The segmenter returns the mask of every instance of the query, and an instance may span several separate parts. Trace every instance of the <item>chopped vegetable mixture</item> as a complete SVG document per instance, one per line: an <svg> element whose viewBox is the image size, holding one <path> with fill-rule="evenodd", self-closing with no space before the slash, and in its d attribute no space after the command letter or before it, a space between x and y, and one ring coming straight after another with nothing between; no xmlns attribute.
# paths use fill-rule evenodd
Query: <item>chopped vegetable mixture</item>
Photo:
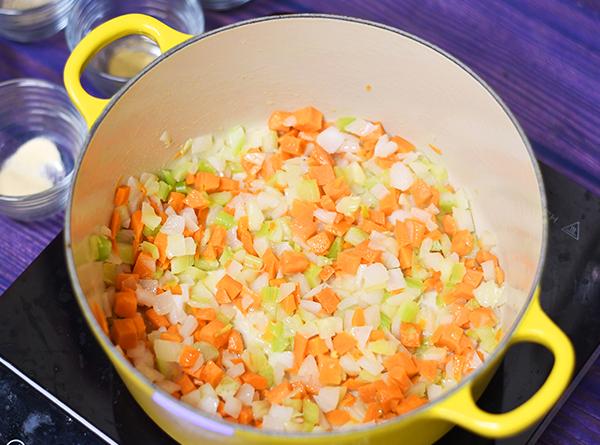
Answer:
<svg viewBox="0 0 600 445"><path fill-rule="evenodd" d="M492 250L494 243L491 234L476 234L466 194L449 184L446 170L401 136L388 134L380 123L347 116L328 123L318 109L309 106L293 112L277 111L270 116L267 129L247 130L239 125L218 138L208 135L187 141L170 164L158 173L132 177L116 189L111 224L90 237L91 256L102 266L105 289L90 302L99 324L141 373L165 391L198 409L231 421L272 430L322 431L385 420L409 411L442 394L483 362L501 337L498 308L503 304L503 271ZM430 154L441 152L432 145Z"/></svg>

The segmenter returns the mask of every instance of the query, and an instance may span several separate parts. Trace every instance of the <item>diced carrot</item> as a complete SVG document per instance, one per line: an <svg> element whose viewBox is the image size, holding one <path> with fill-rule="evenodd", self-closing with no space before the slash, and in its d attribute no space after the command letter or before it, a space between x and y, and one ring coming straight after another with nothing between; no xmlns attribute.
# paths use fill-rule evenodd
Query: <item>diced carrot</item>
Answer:
<svg viewBox="0 0 600 445"><path fill-rule="evenodd" d="M323 255L327 253L334 239L333 235L327 232L320 232L307 240L306 243L311 251L318 255Z"/></svg>
<svg viewBox="0 0 600 445"><path fill-rule="evenodd" d="M432 201L433 195L431 187L422 179L419 178L414 181L409 190L410 193L413 198L415 203L418 207L423 208L427 207Z"/></svg>
<svg viewBox="0 0 600 445"><path fill-rule="evenodd" d="M354 249L355 254L359 255L363 261L363 262L367 264L371 264L375 262L380 262L382 252L380 250L376 250L369 247L369 240L366 240L361 243L357 245Z"/></svg>
<svg viewBox="0 0 600 445"><path fill-rule="evenodd" d="M198 172L195 177L194 188L200 191L204 191L211 192L218 190L220 183L220 177L213 174L209 172Z"/></svg>
<svg viewBox="0 0 600 445"><path fill-rule="evenodd" d="M309 159L313 165L333 165L333 160L330 154L317 144L316 144L312 151Z"/></svg>
<svg viewBox="0 0 600 445"><path fill-rule="evenodd" d="M278 264L279 262L272 249L268 248L264 253L262 258L263 260L263 270L269 275L269 279L273 279L277 276Z"/></svg>
<svg viewBox="0 0 600 445"><path fill-rule="evenodd" d="M490 252L483 249L480 249L477 253L475 259L476 257L476 261L480 264L484 263L484 262L492 260L496 266L497 264L498 266L498 260L496 256Z"/></svg>
<svg viewBox="0 0 600 445"><path fill-rule="evenodd" d="M153 278L154 274L156 270L156 262L153 257L149 253L141 252L137 257L133 270L133 273L137 275L142 279L149 278Z"/></svg>
<svg viewBox="0 0 600 445"><path fill-rule="evenodd" d="M347 217L342 220L337 222L332 225L326 227L326 230L336 236L342 236L351 228L353 224L353 220Z"/></svg>
<svg viewBox="0 0 600 445"><path fill-rule="evenodd" d="M413 255L413 248L409 246L405 246L400 248L399 253L399 258L400 266L402 269L406 269L412 267Z"/></svg>
<svg viewBox="0 0 600 445"><path fill-rule="evenodd" d="M346 393L346 394L340 402L339 405L341 407L348 407L353 406L356 401L356 398L349 392Z"/></svg>
<svg viewBox="0 0 600 445"><path fill-rule="evenodd" d="M324 266L321 271L319 275L319 276L322 281L326 281L334 274L335 270L333 267L329 266Z"/></svg>
<svg viewBox="0 0 600 445"><path fill-rule="evenodd" d="M268 382L266 378L258 374L249 371L240 376L243 382L251 385L257 390L266 390Z"/></svg>
<svg viewBox="0 0 600 445"><path fill-rule="evenodd" d="M143 233L143 228L144 226L141 220L142 215L141 210L137 209L131 216L131 227L134 233L133 247L133 251L136 252L138 251L138 247L142 239Z"/></svg>
<svg viewBox="0 0 600 445"><path fill-rule="evenodd" d="M194 209L201 209L209 207L210 202L205 194L195 189L192 189L183 200L184 204Z"/></svg>
<svg viewBox="0 0 600 445"><path fill-rule="evenodd" d="M347 388L349 390L357 390L363 386L364 386L370 383L366 381L359 378L348 378L348 379L344 381L343 386Z"/></svg>
<svg viewBox="0 0 600 445"><path fill-rule="evenodd" d="M495 280L498 285L501 286L504 282L505 277L504 276L504 272L502 268L498 265L495 265Z"/></svg>
<svg viewBox="0 0 600 445"><path fill-rule="evenodd" d="M244 350L244 342L242 337L240 333L236 330L232 329L229 336L227 348L230 352L241 354Z"/></svg>
<svg viewBox="0 0 600 445"><path fill-rule="evenodd" d="M433 240L434 241L436 241L440 239L442 235L442 232L436 229L432 231L431 231L424 236L427 238L429 238Z"/></svg>
<svg viewBox="0 0 600 445"><path fill-rule="evenodd" d="M405 139L404 139L399 136L394 136L389 139L394 142L395 142L398 147L398 152L403 153L407 153L415 150L415 146L411 143Z"/></svg>
<svg viewBox="0 0 600 445"><path fill-rule="evenodd" d="M219 349L227 344L230 331L225 329L226 328L225 324L218 319L214 319L207 324L198 331L197 332L197 341L205 341L212 344Z"/></svg>
<svg viewBox="0 0 600 445"><path fill-rule="evenodd" d="M238 191L240 186L238 181L230 178L225 177L221 177L220 180L219 188L216 190L221 192L224 191L229 191L233 192Z"/></svg>
<svg viewBox="0 0 600 445"><path fill-rule="evenodd" d="M457 284L454 288L443 295L444 302L447 304L451 304L457 301L466 301L471 299L474 297L473 292L473 287L469 284L463 281L463 282Z"/></svg>
<svg viewBox="0 0 600 445"><path fill-rule="evenodd" d="M411 411L423 405L428 402L428 399L423 397L419 397L413 394L411 394L404 399L397 407L395 411L398 415Z"/></svg>
<svg viewBox="0 0 600 445"><path fill-rule="evenodd" d="M215 319L216 317L216 312L214 308L208 307L206 308L192 308L192 314L200 321L211 321Z"/></svg>
<svg viewBox="0 0 600 445"><path fill-rule="evenodd" d="M244 248L248 253L252 255L256 255L256 251L254 249L253 238L248 226L248 216L242 216L238 221L237 235L241 242Z"/></svg>
<svg viewBox="0 0 600 445"><path fill-rule="evenodd" d="M243 406L238 417L238 422L243 425L250 425L254 419L253 414L252 408L248 406Z"/></svg>
<svg viewBox="0 0 600 445"><path fill-rule="evenodd" d="M323 309L326 313L330 315L334 313L340 301L339 297L337 295L331 288L327 287L314 296L315 300L320 303Z"/></svg>
<svg viewBox="0 0 600 445"><path fill-rule="evenodd" d="M293 233L302 239L305 240L311 237L317 230L317 225L314 221L306 219L293 219L291 223L291 228Z"/></svg>
<svg viewBox="0 0 600 445"><path fill-rule="evenodd" d="M345 332L337 333L333 339L333 346L337 353L341 356L345 354L354 348L357 344L356 339L351 335Z"/></svg>
<svg viewBox="0 0 600 445"><path fill-rule="evenodd" d="M296 118L296 122L294 126L297 130L305 132L315 132L321 130L323 123L323 115L320 111L310 105L309 107L302 108L293 112L293 116Z"/></svg>
<svg viewBox="0 0 600 445"><path fill-rule="evenodd" d="M385 225L386 220L385 218L385 214L382 210L378 210L370 209L369 212L369 216L373 222L377 224L382 226Z"/></svg>
<svg viewBox="0 0 600 445"><path fill-rule="evenodd" d="M474 246L474 238L468 230L458 230L452 237L451 250L456 253L460 256L464 256L469 254L472 250Z"/></svg>
<svg viewBox="0 0 600 445"><path fill-rule="evenodd" d="M469 285L474 288L478 287L481 282L483 278L483 274L481 271L473 269L467 269L465 274L463 278L463 282L467 283Z"/></svg>
<svg viewBox="0 0 600 445"><path fill-rule="evenodd" d="M352 275L356 274L357 269L361 262L361 257L354 252L350 250L346 250L339 253L337 259L335 263L335 268L340 271Z"/></svg>
<svg viewBox="0 0 600 445"><path fill-rule="evenodd" d="M152 307L145 312L147 318L155 329L162 327L168 327L170 324L166 316L159 315Z"/></svg>
<svg viewBox="0 0 600 445"><path fill-rule="evenodd" d="M166 340L176 342L182 342L183 338L179 333L176 325L170 325L167 329L167 331L162 333L161 332L160 338Z"/></svg>
<svg viewBox="0 0 600 445"><path fill-rule="evenodd" d="M379 203L379 208L386 216L389 215L399 208L398 195L396 190L392 190L392 191L382 198Z"/></svg>
<svg viewBox="0 0 600 445"><path fill-rule="evenodd" d="M274 404L280 404L283 400L287 398L291 392L292 389L290 384L288 381L284 381L270 390L265 392L265 399Z"/></svg>
<svg viewBox="0 0 600 445"><path fill-rule="evenodd" d="M308 339L306 354L309 355L318 356L330 352L324 340L317 336Z"/></svg>
<svg viewBox="0 0 600 445"><path fill-rule="evenodd" d="M284 111L275 111L270 115L268 122L269 129L276 131L286 131L290 128L283 123L286 119L292 115L292 113Z"/></svg>
<svg viewBox="0 0 600 445"><path fill-rule="evenodd" d="M317 207L315 203L301 200L295 199L290 210L290 214L293 219L309 220L312 221L313 219L313 214Z"/></svg>
<svg viewBox="0 0 600 445"><path fill-rule="evenodd" d="M452 215L448 214L447 214L443 216L442 221L442 226L445 233L451 236L455 235L454 234L458 230L456 222Z"/></svg>
<svg viewBox="0 0 600 445"><path fill-rule="evenodd" d="M316 180L319 186L323 186L335 180L336 179L334 171L331 165L327 164L322 165L309 166L309 175L311 178Z"/></svg>
<svg viewBox="0 0 600 445"><path fill-rule="evenodd" d="M354 311L352 319L352 325L353 327L364 326L366 322L365 320L364 311L362 308L358 307Z"/></svg>
<svg viewBox="0 0 600 445"><path fill-rule="evenodd" d="M180 354L178 362L182 367L192 367L200 356L200 351L188 345L184 345Z"/></svg>
<svg viewBox="0 0 600 445"><path fill-rule="evenodd" d="M222 379L224 375L224 370L212 361L208 361L201 369L200 375L202 380L208 383L215 388L216 388Z"/></svg>
<svg viewBox="0 0 600 445"><path fill-rule="evenodd" d="M187 394L196 389L196 387L188 375L184 374L182 374L180 378L174 382L176 383L181 387L181 391L183 395Z"/></svg>
<svg viewBox="0 0 600 445"><path fill-rule="evenodd" d="M95 318L104 333L107 335L109 334L108 325L106 316L104 312L96 301L92 301L90 304L90 307Z"/></svg>
<svg viewBox="0 0 600 445"><path fill-rule="evenodd" d="M431 290L435 290L436 292L441 293L443 289L444 286L440 278L441 274L441 273L437 271L432 274L432 276L428 278L424 281L425 289L427 291Z"/></svg>
<svg viewBox="0 0 600 445"><path fill-rule="evenodd" d="M406 392L412 385L412 383L404 367L400 365L390 367L388 371L390 380L401 389L402 392Z"/></svg>
<svg viewBox="0 0 600 445"><path fill-rule="evenodd" d="M360 223L359 228L366 232L370 234L372 231L385 232L386 228L370 220L365 219Z"/></svg>
<svg viewBox="0 0 600 445"><path fill-rule="evenodd" d="M117 344L124 350L130 349L135 347L137 343L137 332L135 322L130 318L123 319L112 319L111 336L113 341Z"/></svg>
<svg viewBox="0 0 600 445"><path fill-rule="evenodd" d="M358 392L361 399L364 403L370 403L376 400L377 396L378 385L373 382L363 385L358 388Z"/></svg>
<svg viewBox="0 0 600 445"><path fill-rule="evenodd" d="M167 236L164 232L160 232L155 236L154 241L154 245L158 248L159 252L159 263L164 264L167 259L166 253L167 243Z"/></svg>
<svg viewBox="0 0 600 445"><path fill-rule="evenodd" d="M308 267L310 263L304 254L298 252L292 251L286 251L282 253L280 262L281 266L281 270L284 274L288 274L299 273L304 272Z"/></svg>
<svg viewBox="0 0 600 445"><path fill-rule="evenodd" d="M484 307L480 307L470 312L468 317L470 322L473 327L477 328L487 326L491 327L495 325L497 321L496 317L493 311L489 308Z"/></svg>
<svg viewBox="0 0 600 445"><path fill-rule="evenodd" d="M407 246L411 244L410 234L409 234L407 225L405 222L397 220L395 225L394 234L397 241L399 247Z"/></svg>
<svg viewBox="0 0 600 445"><path fill-rule="evenodd" d="M280 303L282 308L286 313L286 314L291 315L295 312L297 308L296 299L294 294L290 294L284 298Z"/></svg>
<svg viewBox="0 0 600 445"><path fill-rule="evenodd" d="M132 317L136 314L137 304L137 299L135 294L136 293L129 289L125 289L125 290L115 293L115 300L113 309L115 314L120 317L124 318L128 318Z"/></svg>
<svg viewBox="0 0 600 445"><path fill-rule="evenodd" d="M126 204L128 200L130 192L130 187L128 186L118 186L115 192L114 199L114 206L117 207Z"/></svg>
<svg viewBox="0 0 600 445"><path fill-rule="evenodd" d="M179 213L184 207L185 206L184 201L186 197L186 195L182 193L172 191L174 192L170 192L168 199L168 203L175 211Z"/></svg>
<svg viewBox="0 0 600 445"><path fill-rule="evenodd" d="M373 329L375 330L372 330L369 336L369 341L375 341L385 339L385 334L383 330L377 329Z"/></svg>
<svg viewBox="0 0 600 445"><path fill-rule="evenodd" d="M300 366L305 358L308 344L308 339L299 333L296 333L294 337L293 351L294 359L294 365L293 369L299 369Z"/></svg>
<svg viewBox="0 0 600 445"><path fill-rule="evenodd" d="M337 201L339 198L350 195L351 191L347 183L344 178L340 177L322 187L325 194L329 196L333 201Z"/></svg>
<svg viewBox="0 0 600 445"><path fill-rule="evenodd" d="M419 374L425 378L428 382L432 382L436 380L438 371L438 362L431 360L421 360L417 359L416 361L418 369Z"/></svg>
<svg viewBox="0 0 600 445"><path fill-rule="evenodd" d="M222 289L226 292L230 299L236 298L240 293L243 287L241 283L234 279L229 275L226 274L216 285L216 289Z"/></svg>
<svg viewBox="0 0 600 445"><path fill-rule="evenodd" d="M388 370L396 366L400 366L403 367L409 377L412 377L417 374L418 370L413 358L408 352L399 352L391 356L386 358L383 363L384 367Z"/></svg>
<svg viewBox="0 0 600 445"><path fill-rule="evenodd" d="M226 237L226 230L223 226L214 224L211 227L211 235L209 240L209 244L214 247L221 253L225 245Z"/></svg>
<svg viewBox="0 0 600 445"><path fill-rule="evenodd" d="M284 153L287 153L293 156L301 156L304 152L305 141L292 135L288 133L279 138L278 141L280 150Z"/></svg>
<svg viewBox="0 0 600 445"><path fill-rule="evenodd" d="M119 211L116 209L114 209L112 215L111 219L110 224L111 235L114 242L118 231L121 227L121 217Z"/></svg>
<svg viewBox="0 0 600 445"><path fill-rule="evenodd" d="M320 355L318 358L319 380L322 385L340 385L342 378L342 369L338 359L336 358L324 355Z"/></svg>
<svg viewBox="0 0 600 445"><path fill-rule="evenodd" d="M321 196L319 205L325 210L335 212L336 210L335 203L329 196L325 194Z"/></svg>
<svg viewBox="0 0 600 445"><path fill-rule="evenodd" d="M412 248L419 248L424 238L427 229L426 228L425 224L420 221L409 219L406 223L407 228L411 242Z"/></svg>
<svg viewBox="0 0 600 445"><path fill-rule="evenodd" d="M329 423L333 426L340 426L345 424L350 421L351 418L349 413L345 410L341 409L336 409L327 413L326 412L326 417Z"/></svg>
<svg viewBox="0 0 600 445"><path fill-rule="evenodd" d="M137 283L139 280L139 275L130 273L120 273L116 275L115 284L116 290L129 289L135 290L137 287Z"/></svg>
<svg viewBox="0 0 600 445"><path fill-rule="evenodd" d="M417 348L421 346L421 336L422 328L417 324L404 322L406 323L401 323L400 330L400 340L403 345L407 347L413 348Z"/></svg>
<svg viewBox="0 0 600 445"><path fill-rule="evenodd" d="M436 346L445 347L452 351L457 353L460 352L460 342L461 338L464 334L464 331L459 326L451 324L445 324L438 327L431 338L431 340Z"/></svg>

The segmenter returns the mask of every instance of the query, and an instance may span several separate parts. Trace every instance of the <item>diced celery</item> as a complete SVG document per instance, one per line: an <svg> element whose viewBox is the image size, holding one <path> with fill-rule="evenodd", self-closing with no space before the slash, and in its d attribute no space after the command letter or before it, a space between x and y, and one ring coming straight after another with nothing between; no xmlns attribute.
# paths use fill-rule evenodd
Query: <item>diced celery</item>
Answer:
<svg viewBox="0 0 600 445"><path fill-rule="evenodd" d="M89 237L89 245L91 253L93 260L98 261L102 261L106 260L109 256L111 252L112 246L111 242L106 236L102 235L93 235Z"/></svg>
<svg viewBox="0 0 600 445"><path fill-rule="evenodd" d="M215 260L208 260L200 258L195 261L194 265L200 269L202 270L209 271L217 270L219 267L219 261Z"/></svg>
<svg viewBox="0 0 600 445"><path fill-rule="evenodd" d="M193 344L193 347L201 352L203 357L205 361L215 360L219 356L219 352L217 348L210 343L201 341L202 342L197 342Z"/></svg>
<svg viewBox="0 0 600 445"><path fill-rule="evenodd" d="M289 398L287 399L286 399L282 402L283 406L291 407L296 411L301 412L303 404L303 403L302 399L293 399Z"/></svg>
<svg viewBox="0 0 600 445"><path fill-rule="evenodd" d="M130 264L130 265L134 263L134 257L133 246L129 244L117 243L117 249L120 257L124 264Z"/></svg>
<svg viewBox="0 0 600 445"><path fill-rule="evenodd" d="M344 241L345 241L355 246L363 242L369 238L369 235L365 232L357 227L353 226L348 230L344 236Z"/></svg>
<svg viewBox="0 0 600 445"><path fill-rule="evenodd" d="M440 205L440 209L445 213L451 213L453 208L457 205L457 201L455 195L451 193L444 189L440 194L440 199L439 201Z"/></svg>
<svg viewBox="0 0 600 445"><path fill-rule="evenodd" d="M145 237L153 237L157 235L160 230L161 226L162 225L158 225L155 229L151 229L147 226L144 225L143 230L142 232Z"/></svg>
<svg viewBox="0 0 600 445"><path fill-rule="evenodd" d="M405 282L406 280L407 287L412 288L418 291L419 294L423 292L424 288L424 284L422 280L417 279L413 277L405 277Z"/></svg>
<svg viewBox="0 0 600 445"><path fill-rule="evenodd" d="M409 323L415 322L419 309L419 305L414 301L405 301L400 305L398 309L397 314L402 322L411 322Z"/></svg>
<svg viewBox="0 0 600 445"><path fill-rule="evenodd" d="M196 281L200 280L204 278L206 274L206 272L201 270L200 269L193 266L189 266L179 275L179 279L188 278L192 281Z"/></svg>
<svg viewBox="0 0 600 445"><path fill-rule="evenodd" d="M158 184L158 188L157 197L161 199L162 201L166 201L167 200L172 188L171 187L170 185L163 181L159 181Z"/></svg>
<svg viewBox="0 0 600 445"><path fill-rule="evenodd" d="M216 204L221 206L225 206L232 198L232 193L230 192L216 192L218 193L213 193L208 195L209 200L211 204Z"/></svg>
<svg viewBox="0 0 600 445"><path fill-rule="evenodd" d="M180 256L176 257L171 260L171 272L174 274L178 274L182 272L186 269L194 264L194 256L190 255L191 256Z"/></svg>
<svg viewBox="0 0 600 445"><path fill-rule="evenodd" d="M174 187L177 181L175 179L171 170L165 169L164 169L160 172L159 176L162 180L172 187Z"/></svg>
<svg viewBox="0 0 600 445"><path fill-rule="evenodd" d="M396 347L389 341L383 339L368 343L368 350L374 353L384 355L393 355L396 351Z"/></svg>
<svg viewBox="0 0 600 445"><path fill-rule="evenodd" d="M143 241L141 244L141 248L142 252L149 253L147 254L151 255L153 259L158 259L160 255L159 256L159 251L158 247L151 243L147 241Z"/></svg>
<svg viewBox="0 0 600 445"><path fill-rule="evenodd" d="M341 213L347 216L351 216L360 208L361 198L358 196L346 196L339 199L336 205L336 210Z"/></svg>
<svg viewBox="0 0 600 445"><path fill-rule="evenodd" d="M176 363L163 360L157 358L156 360L157 370L164 376L169 379L174 377L178 368L178 366Z"/></svg>
<svg viewBox="0 0 600 445"><path fill-rule="evenodd" d="M303 399L303 405L302 410L304 422L313 425L318 423L319 419L319 410L318 405L307 398Z"/></svg>
<svg viewBox="0 0 600 445"><path fill-rule="evenodd" d="M258 257L253 255L248 254L244 256L243 265L247 268L258 270L262 269L263 263L262 259Z"/></svg>
<svg viewBox="0 0 600 445"><path fill-rule="evenodd" d="M321 282L319 275L322 269L322 268L315 265L316 264L311 263L307 269L305 270L304 275L310 287L313 288L320 284Z"/></svg>
<svg viewBox="0 0 600 445"><path fill-rule="evenodd" d="M265 221L261 226L260 231L256 232L255 237L265 237L269 235L273 222L271 221Z"/></svg>
<svg viewBox="0 0 600 445"><path fill-rule="evenodd" d="M320 198L320 194L317 181L313 179L301 179L297 186L297 192L299 199L306 201L313 202L319 202Z"/></svg>
<svg viewBox="0 0 600 445"><path fill-rule="evenodd" d="M234 397L239 388L242 385L232 378L227 375L225 375L215 389L216 394L222 398L230 397Z"/></svg>
<svg viewBox="0 0 600 445"><path fill-rule="evenodd" d="M391 329L391 318L382 311L380 315L380 323L379 328L388 331Z"/></svg>
<svg viewBox="0 0 600 445"><path fill-rule="evenodd" d="M111 263L103 263L102 268L103 266L103 279L105 283L110 284L115 284L116 277L117 273L116 265Z"/></svg>
<svg viewBox="0 0 600 445"><path fill-rule="evenodd" d="M172 174L173 178L177 183L183 180L186 176L193 168L192 162L188 161L183 161L178 163L172 170Z"/></svg>
<svg viewBox="0 0 600 445"><path fill-rule="evenodd" d="M274 375L272 367L269 364L267 358L265 354L261 349L257 348L253 348L249 351L250 355L250 361L249 366L252 371L257 373L261 375L267 379L267 383L269 387L273 385L274 379Z"/></svg>
<svg viewBox="0 0 600 445"><path fill-rule="evenodd" d="M262 140L262 147L264 152L275 152L277 148L277 133L274 131L267 131L263 137Z"/></svg>
<svg viewBox="0 0 600 445"><path fill-rule="evenodd" d="M477 308L481 307L481 306L475 298L471 299L465 304L465 307L471 310L477 309Z"/></svg>
<svg viewBox="0 0 600 445"><path fill-rule="evenodd" d="M184 181L179 181L181 182L177 182L175 186L175 191L179 193L182 193L187 194L189 190L188 187Z"/></svg>
<svg viewBox="0 0 600 445"><path fill-rule="evenodd" d="M235 221L234 216L222 210L217 215L215 220L215 224L223 226L224 228L228 230L232 228L236 224Z"/></svg>
<svg viewBox="0 0 600 445"><path fill-rule="evenodd" d="M271 341L271 347L273 352L282 352L287 350L291 347L290 337L285 335L284 327L283 322L279 321L270 325L270 329L272 338Z"/></svg>
<svg viewBox="0 0 600 445"><path fill-rule="evenodd" d="M382 377L379 375L374 375L363 369L364 370L361 370L358 376L359 380L364 380L369 382L373 382L378 380Z"/></svg>
<svg viewBox="0 0 600 445"><path fill-rule="evenodd" d="M364 185L366 180L366 176L362 168L358 162L354 161L347 167L345 171L347 179L352 183L360 185Z"/></svg>
<svg viewBox="0 0 600 445"><path fill-rule="evenodd" d="M219 260L221 267L226 267L229 263L229 262L233 257L234 256L233 252L229 246L226 246L223 251Z"/></svg>
<svg viewBox="0 0 600 445"><path fill-rule="evenodd" d="M146 226L151 230L153 230L162 222L161 217L157 216L153 208L147 203L143 201L141 212L142 210L142 215L141 219L142 223Z"/></svg>
<svg viewBox="0 0 600 445"><path fill-rule="evenodd" d="M265 286L261 291L261 295L262 305L265 310L271 313L275 312L276 306L276 302L279 295L279 288L272 286Z"/></svg>
<svg viewBox="0 0 600 445"><path fill-rule="evenodd" d="M343 241L341 237L336 237L336 238L331 245L327 254L327 257L331 259L337 259L338 254L342 251Z"/></svg>
<svg viewBox="0 0 600 445"><path fill-rule="evenodd" d="M453 266L448 282L449 285L455 285L461 282L466 272L466 269L463 263L455 263Z"/></svg>
<svg viewBox="0 0 600 445"><path fill-rule="evenodd" d="M496 347L498 343L496 337L496 333L493 328L489 327L483 327L470 330L468 333L471 337L478 339L480 342L480 347L486 352L491 353Z"/></svg>
<svg viewBox="0 0 600 445"><path fill-rule="evenodd" d="M217 172L217 171L209 162L202 158L199 162L198 167L198 171L203 172L213 173L213 174Z"/></svg>
<svg viewBox="0 0 600 445"><path fill-rule="evenodd" d="M354 117L341 117L336 120L335 124L338 129L342 131L344 131L347 125L348 125L357 119Z"/></svg>
<svg viewBox="0 0 600 445"><path fill-rule="evenodd" d="M446 184L448 180L448 176L446 168L440 165L434 164L433 163L430 167L430 171L436 180L438 184Z"/></svg>
<svg viewBox="0 0 600 445"><path fill-rule="evenodd" d="M413 258L412 277L418 280L422 281L428 278L430 274L428 270L418 264L413 260L416 258ZM416 256L419 252L415 249L414 255Z"/></svg>

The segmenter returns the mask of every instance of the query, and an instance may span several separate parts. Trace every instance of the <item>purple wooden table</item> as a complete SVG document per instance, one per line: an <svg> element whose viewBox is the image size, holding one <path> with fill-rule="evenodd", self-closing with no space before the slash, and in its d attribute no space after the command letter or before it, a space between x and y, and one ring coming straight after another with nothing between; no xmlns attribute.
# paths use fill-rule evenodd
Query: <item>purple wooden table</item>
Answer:
<svg viewBox="0 0 600 445"><path fill-rule="evenodd" d="M240 20L279 13L302 12L316 12L348 15L380 22L406 30L434 43L465 62L494 88L514 112L528 135L538 158L600 196L600 0L516 0L512 1L448 0L368 0L332 1L310 0L256 0L243 7L226 13L206 13L207 30ZM551 424L540 442L549 444L600 443L600 361L595 366ZM43 222L25 225L0 217L0 294L4 291L62 228L62 216L57 216ZM0 40L0 81L18 77L39 77L61 84L63 66L68 55L63 33L45 41L27 45Z"/></svg>

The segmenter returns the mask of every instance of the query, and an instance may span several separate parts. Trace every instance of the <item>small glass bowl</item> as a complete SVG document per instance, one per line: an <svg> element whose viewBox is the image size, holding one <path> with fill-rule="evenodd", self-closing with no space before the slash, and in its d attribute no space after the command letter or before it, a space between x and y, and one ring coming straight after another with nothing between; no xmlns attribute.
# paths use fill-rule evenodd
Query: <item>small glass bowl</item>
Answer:
<svg viewBox="0 0 600 445"><path fill-rule="evenodd" d="M247 3L252 0L203 0L202 4L205 9L217 11L223 11L233 9L243 5Z"/></svg>
<svg viewBox="0 0 600 445"><path fill-rule="evenodd" d="M67 23L69 12L75 4L77 0L0 0L0 36L19 42L30 42L44 39L55 34L64 28ZM34 7L27 7L32 4Z"/></svg>
<svg viewBox="0 0 600 445"><path fill-rule="evenodd" d="M0 195L0 213L17 220L30 221L42 219L52 215L63 209L66 203L70 184L72 180L74 167L87 134L87 128L84 120L72 104L65 90L57 85L42 80L32 79L15 79L0 83L0 157L0 166L24 143L36 137L44 137L54 142L60 153L65 175L61 178L49 189L35 194L20 196Z"/></svg>
<svg viewBox="0 0 600 445"><path fill-rule="evenodd" d="M66 40L71 51L92 29L114 17L130 13L140 13L149 15L182 32L190 34L201 34L204 30L204 16L198 0L79 0L71 12L66 30ZM104 97L111 97L133 76L161 53L158 46L151 40L143 36L135 35L122 38L105 47L90 61L83 75L84 81L89 82L94 90Z"/></svg>

